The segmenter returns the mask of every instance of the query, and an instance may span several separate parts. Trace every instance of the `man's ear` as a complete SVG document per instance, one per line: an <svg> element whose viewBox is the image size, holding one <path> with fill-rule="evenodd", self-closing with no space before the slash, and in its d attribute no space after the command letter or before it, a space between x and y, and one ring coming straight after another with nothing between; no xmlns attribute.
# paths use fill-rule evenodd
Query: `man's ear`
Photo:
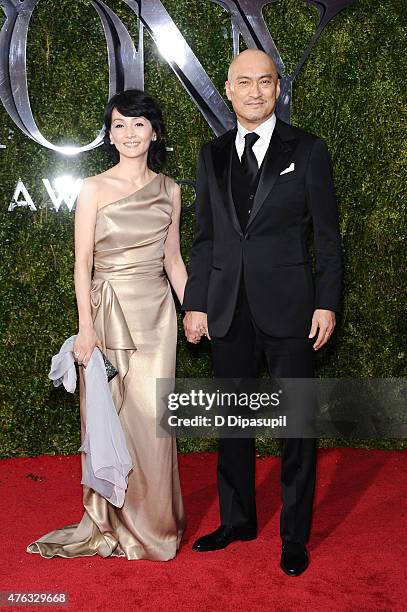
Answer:
<svg viewBox="0 0 407 612"><path fill-rule="evenodd" d="M225 83L225 87L226 95L229 101L231 101L231 85L229 81L227 80Z"/></svg>
<svg viewBox="0 0 407 612"><path fill-rule="evenodd" d="M277 80L276 91L276 98L278 98L280 94L280 79Z"/></svg>

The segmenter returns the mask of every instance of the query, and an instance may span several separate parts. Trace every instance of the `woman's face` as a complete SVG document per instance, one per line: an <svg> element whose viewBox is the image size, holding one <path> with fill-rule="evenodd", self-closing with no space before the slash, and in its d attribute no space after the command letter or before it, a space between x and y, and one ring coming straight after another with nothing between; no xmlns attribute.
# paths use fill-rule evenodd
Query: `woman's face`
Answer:
<svg viewBox="0 0 407 612"><path fill-rule="evenodd" d="M156 135L149 120L143 117L129 117L123 116L115 107L112 112L112 116L110 132L110 140L111 144L115 145L120 155L129 158L135 158L140 156L147 155L150 144L152 140L156 140Z"/></svg>

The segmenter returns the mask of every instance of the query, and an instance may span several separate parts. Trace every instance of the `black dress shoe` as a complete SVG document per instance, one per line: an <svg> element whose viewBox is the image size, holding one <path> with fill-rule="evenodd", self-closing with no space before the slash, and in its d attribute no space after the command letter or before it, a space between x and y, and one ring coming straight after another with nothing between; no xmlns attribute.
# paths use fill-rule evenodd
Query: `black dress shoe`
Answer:
<svg viewBox="0 0 407 612"><path fill-rule="evenodd" d="M257 528L250 526L241 526L229 527L222 524L218 529L211 533L197 539L194 543L192 548L194 551L203 552L218 550L225 548L234 541L249 541L257 538Z"/></svg>
<svg viewBox="0 0 407 612"><path fill-rule="evenodd" d="M308 554L304 544L296 542L289 542L283 541L282 546L282 551L280 567L289 576L298 576L306 570L309 564Z"/></svg>

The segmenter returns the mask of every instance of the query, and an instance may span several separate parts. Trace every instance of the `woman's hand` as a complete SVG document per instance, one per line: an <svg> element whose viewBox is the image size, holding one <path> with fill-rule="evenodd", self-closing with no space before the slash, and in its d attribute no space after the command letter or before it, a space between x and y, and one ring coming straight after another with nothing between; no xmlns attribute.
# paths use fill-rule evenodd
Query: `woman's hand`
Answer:
<svg viewBox="0 0 407 612"><path fill-rule="evenodd" d="M80 329L74 343L74 357L77 362L87 368L87 366L95 346L102 349L102 345L92 325L89 327Z"/></svg>

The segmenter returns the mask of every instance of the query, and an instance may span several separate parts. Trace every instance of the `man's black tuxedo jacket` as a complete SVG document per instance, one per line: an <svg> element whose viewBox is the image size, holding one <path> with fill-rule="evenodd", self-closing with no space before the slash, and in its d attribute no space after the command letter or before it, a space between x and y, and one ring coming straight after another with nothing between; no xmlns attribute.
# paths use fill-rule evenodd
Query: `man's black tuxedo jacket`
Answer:
<svg viewBox="0 0 407 612"><path fill-rule="evenodd" d="M243 270L246 293L253 318L261 330L274 337L308 337L314 309L320 308L338 311L340 307L341 277L341 251L336 200L334 190L329 153L323 140L277 119L269 147L262 165L260 179L246 228L242 231L237 216L232 196L231 181L232 156L235 145L236 129L230 131L202 147L198 164L196 190L196 232L190 256L189 275L182 306L184 310L207 312L209 335L222 338L227 332L233 317ZM316 267L313 273L307 245L309 232L313 228ZM293 163L295 171L279 174Z"/></svg>

